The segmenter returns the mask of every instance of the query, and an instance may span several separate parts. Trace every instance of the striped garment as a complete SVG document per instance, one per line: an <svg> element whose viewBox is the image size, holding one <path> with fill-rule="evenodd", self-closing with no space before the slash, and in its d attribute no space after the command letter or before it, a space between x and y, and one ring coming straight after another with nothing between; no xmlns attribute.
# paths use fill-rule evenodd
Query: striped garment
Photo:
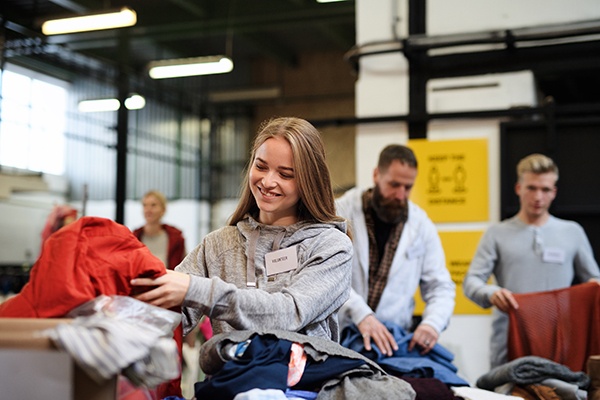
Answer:
<svg viewBox="0 0 600 400"><path fill-rule="evenodd" d="M51 329L44 331L44 335L49 336L58 347L65 350L90 377L99 383L120 373L126 376L137 386L155 387L159 384L175 378L180 375L177 343L160 329L140 321L135 322L131 320L131 315L112 314L109 316L100 312L89 316L76 317L71 323L62 323ZM154 307L130 298L142 307Z"/></svg>

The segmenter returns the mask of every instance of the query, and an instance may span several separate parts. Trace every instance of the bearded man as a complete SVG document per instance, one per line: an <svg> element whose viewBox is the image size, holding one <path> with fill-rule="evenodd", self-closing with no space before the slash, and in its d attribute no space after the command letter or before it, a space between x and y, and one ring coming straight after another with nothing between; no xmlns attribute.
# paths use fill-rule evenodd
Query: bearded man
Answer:
<svg viewBox="0 0 600 400"><path fill-rule="evenodd" d="M337 200L337 210L339 215L348 219L352 227L354 249L351 296L339 312L340 325L344 327L353 323L357 326L364 339L365 350L370 350L372 340L384 354L390 355L399 348L392 335L382 322L387 321L399 325L407 331L411 331L415 305L414 296L418 286L426 306L420 323L416 326L408 351L417 346L423 355L431 350L438 340L440 334L447 326L454 309L455 286L446 267L444 252L436 228L425 212L408 199L417 175L417 160L412 150L405 146L393 144L384 148L380 154L378 165L373 172L374 187L365 191L355 188L350 190Z"/></svg>

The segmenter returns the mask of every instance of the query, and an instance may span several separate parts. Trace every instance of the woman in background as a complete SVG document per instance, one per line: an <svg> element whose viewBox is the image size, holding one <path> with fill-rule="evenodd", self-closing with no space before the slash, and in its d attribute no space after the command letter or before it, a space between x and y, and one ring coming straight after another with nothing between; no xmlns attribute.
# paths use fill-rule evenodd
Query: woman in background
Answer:
<svg viewBox="0 0 600 400"><path fill-rule="evenodd" d="M167 269L172 270L182 261L185 256L185 244L182 232L178 229L169 225L162 224L161 220L166 211L166 198L160 191L150 191L144 195L142 200L144 216L146 224L133 232L136 237L149 248L152 254L160 259L165 265Z"/></svg>
<svg viewBox="0 0 600 400"><path fill-rule="evenodd" d="M160 259L168 270L172 270L181 263L185 256L185 245L184 238L180 230L172 226L160 222L166 211L166 198L161 192L154 190L146 193L142 199L144 216L146 224L132 233L150 250L150 252L155 256ZM158 399L170 396L181 397L181 377L160 385L157 389ZM183 333L182 324L179 324L174 333L174 338L177 343L181 359L183 340ZM180 307L172 308L172 311L180 312ZM190 335L190 340L193 344L193 335Z"/></svg>

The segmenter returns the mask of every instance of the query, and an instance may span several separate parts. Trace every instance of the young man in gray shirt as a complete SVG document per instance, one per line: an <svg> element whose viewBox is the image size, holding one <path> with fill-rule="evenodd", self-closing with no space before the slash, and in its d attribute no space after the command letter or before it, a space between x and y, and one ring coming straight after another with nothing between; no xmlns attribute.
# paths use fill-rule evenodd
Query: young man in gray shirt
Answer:
<svg viewBox="0 0 600 400"><path fill-rule="evenodd" d="M463 290L466 296L483 308L494 306L490 350L491 368L507 362L508 310L519 307L512 293L540 292L570 287L573 281L583 282L600 277L600 271L588 239L583 229L578 223L560 219L550 215L549 208L556 195L558 175L558 168L551 159L540 154L533 154L520 161L517 167L518 180L515 189L520 201L520 210L515 216L490 227L482 237L463 282ZM496 284L487 284L492 273L496 279Z"/></svg>

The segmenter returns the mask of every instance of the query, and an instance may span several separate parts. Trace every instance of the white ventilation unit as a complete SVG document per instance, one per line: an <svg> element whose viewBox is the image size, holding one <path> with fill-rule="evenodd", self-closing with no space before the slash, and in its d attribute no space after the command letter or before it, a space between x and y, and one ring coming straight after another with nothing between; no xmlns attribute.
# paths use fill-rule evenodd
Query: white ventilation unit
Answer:
<svg viewBox="0 0 600 400"><path fill-rule="evenodd" d="M520 71L520 72L492 74L453 78L430 79L427 84L427 113L438 113L491 110L501 110L519 107L532 107L537 105L534 78L532 71Z"/></svg>

